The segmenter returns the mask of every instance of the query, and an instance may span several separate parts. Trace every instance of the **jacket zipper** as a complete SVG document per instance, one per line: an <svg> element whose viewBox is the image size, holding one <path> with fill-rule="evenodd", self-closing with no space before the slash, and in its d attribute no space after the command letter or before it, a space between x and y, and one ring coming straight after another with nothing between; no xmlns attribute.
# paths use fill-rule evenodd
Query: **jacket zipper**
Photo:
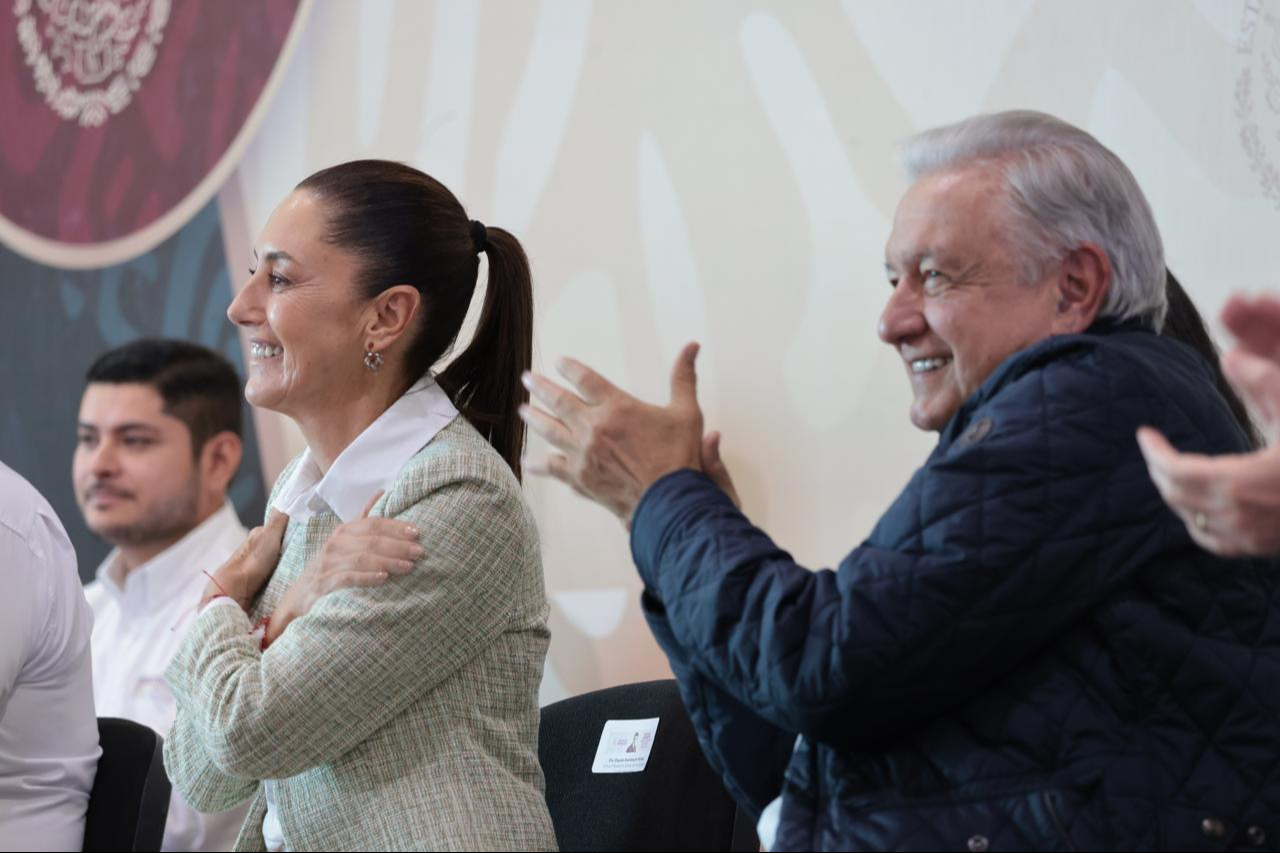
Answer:
<svg viewBox="0 0 1280 853"><path fill-rule="evenodd" d="M1067 847L1072 853L1076 853L1077 849L1071 840L1060 817L1055 807L1055 794L1051 792L1045 792L1043 795L1049 814L1056 828Z"/></svg>

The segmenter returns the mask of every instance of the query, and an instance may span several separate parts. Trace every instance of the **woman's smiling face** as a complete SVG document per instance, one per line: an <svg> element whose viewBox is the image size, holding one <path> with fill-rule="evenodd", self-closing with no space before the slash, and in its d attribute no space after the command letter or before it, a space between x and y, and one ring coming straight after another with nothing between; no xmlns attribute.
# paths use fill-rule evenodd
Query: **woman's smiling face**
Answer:
<svg viewBox="0 0 1280 853"><path fill-rule="evenodd" d="M255 247L248 281L227 310L229 319L247 332L251 349L245 397L251 404L299 419L311 417L354 397L368 374L363 364L365 342L361 340L366 302L357 292L358 265L354 255L325 241L327 218L324 204L313 192L295 191L272 213Z"/></svg>

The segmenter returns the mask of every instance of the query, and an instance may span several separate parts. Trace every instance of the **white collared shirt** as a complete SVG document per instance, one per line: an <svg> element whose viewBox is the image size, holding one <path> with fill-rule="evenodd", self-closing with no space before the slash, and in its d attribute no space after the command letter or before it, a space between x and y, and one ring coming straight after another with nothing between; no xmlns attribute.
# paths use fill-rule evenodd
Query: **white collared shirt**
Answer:
<svg viewBox="0 0 1280 853"><path fill-rule="evenodd" d="M359 518L370 498L379 491L389 488L407 462L458 415L457 410L435 380L428 375L416 383L340 453L327 472L322 472L309 449L305 450L290 478L277 495L272 507L288 514L292 522L302 523L326 509L331 510L345 523ZM265 781L267 809L262 832L269 852L290 850L284 838L275 803L273 781ZM226 599L214 599L218 604Z"/></svg>
<svg viewBox="0 0 1280 853"><path fill-rule="evenodd" d="M89 639L93 618L80 584L74 548L50 505L27 481L0 462L0 851L73 851L82 849L86 809L101 753L94 707Z"/></svg>
<svg viewBox="0 0 1280 853"><path fill-rule="evenodd" d="M273 506L297 522L303 522L322 511L331 510L345 523L359 518L370 497L392 484L403 466L438 432L450 423L459 413L434 379L428 376L418 381L341 452L326 473L321 471L309 448L304 451L292 475L279 492Z"/></svg>
<svg viewBox="0 0 1280 853"><path fill-rule="evenodd" d="M98 715L130 719L167 736L176 715L176 702L164 679L164 672L193 617L209 576L245 541L247 532L229 501L175 543L123 577L119 551L113 551L98 568L95 581L84 590L95 615L92 635L94 692ZM202 814L189 807L176 790L172 793L162 850L213 851L230 850L247 812L248 804L218 813Z"/></svg>

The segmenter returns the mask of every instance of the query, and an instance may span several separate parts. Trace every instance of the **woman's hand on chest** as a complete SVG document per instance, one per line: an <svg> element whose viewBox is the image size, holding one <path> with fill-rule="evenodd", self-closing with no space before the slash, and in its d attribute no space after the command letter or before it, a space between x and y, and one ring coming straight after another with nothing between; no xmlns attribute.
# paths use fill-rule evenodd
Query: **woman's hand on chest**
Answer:
<svg viewBox="0 0 1280 853"><path fill-rule="evenodd" d="M325 542L319 554L309 562L289 587L267 622L265 640L267 645L282 633L292 621L304 615L324 595L344 588L382 585L392 576L409 573L426 552L418 542L419 531L405 522L387 518L369 518L369 512L383 493L379 492L370 499L360 518L339 526Z"/></svg>
<svg viewBox="0 0 1280 853"><path fill-rule="evenodd" d="M271 577L279 560L283 538L288 522L288 516L274 508L266 524L250 531L245 541L211 577L202 595L200 606L221 595L231 597L247 611L253 600Z"/></svg>

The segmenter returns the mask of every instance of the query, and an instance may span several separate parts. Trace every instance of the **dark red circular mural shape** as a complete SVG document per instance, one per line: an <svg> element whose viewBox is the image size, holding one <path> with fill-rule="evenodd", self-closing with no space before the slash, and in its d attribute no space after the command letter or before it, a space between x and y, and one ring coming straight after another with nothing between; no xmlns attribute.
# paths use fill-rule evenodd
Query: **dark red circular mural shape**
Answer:
<svg viewBox="0 0 1280 853"><path fill-rule="evenodd" d="M292 44L307 7L303 0L3 0L0 19L0 237L26 255L60 247L71 253L106 244L120 247L106 262L122 260L165 238L182 222L161 226L185 208L192 215L217 188L210 181L247 138L246 127L288 45Z"/></svg>

